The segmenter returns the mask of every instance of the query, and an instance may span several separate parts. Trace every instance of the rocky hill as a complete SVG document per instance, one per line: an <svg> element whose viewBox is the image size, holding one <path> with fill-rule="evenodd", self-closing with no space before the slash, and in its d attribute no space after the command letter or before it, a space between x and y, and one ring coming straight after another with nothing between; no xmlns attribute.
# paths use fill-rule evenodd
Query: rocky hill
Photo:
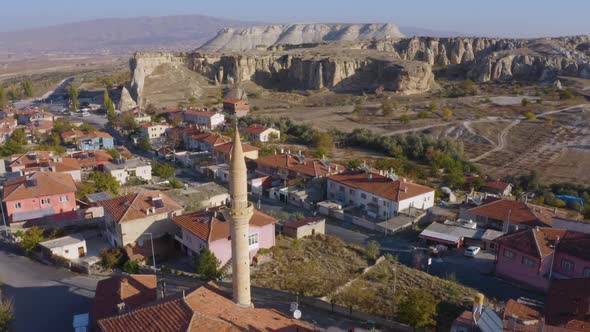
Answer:
<svg viewBox="0 0 590 332"><path fill-rule="evenodd" d="M225 51L252 50L260 47L264 48L281 45L293 45L326 42L347 41L353 41L373 39L400 38L404 36L396 25L388 23L380 24L328 24L319 23L315 24L297 24L257 26L242 28L226 28L218 32L217 36L207 42L198 49L202 51Z"/></svg>
<svg viewBox="0 0 590 332"><path fill-rule="evenodd" d="M131 104L137 102L141 105L145 98L143 89L145 81L162 64L173 68L184 67L205 77L213 84L252 81L263 87L285 89L305 89L312 90L326 88L338 91L369 91L379 87L402 94L422 93L431 89L434 78L432 67L445 68L459 78L470 78L477 82L518 80L541 81L551 82L559 75L590 78L590 36L576 36L572 37L537 39L451 38L434 38L424 37L296 45L275 46L263 49L235 52L139 52L131 61L131 79L128 94L134 100L126 99Z"/></svg>

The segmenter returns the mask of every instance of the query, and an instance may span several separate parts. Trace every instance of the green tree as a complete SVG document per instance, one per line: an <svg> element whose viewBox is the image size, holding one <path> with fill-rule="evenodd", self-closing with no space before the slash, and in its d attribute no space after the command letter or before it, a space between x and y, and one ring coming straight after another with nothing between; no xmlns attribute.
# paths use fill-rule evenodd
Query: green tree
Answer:
<svg viewBox="0 0 590 332"><path fill-rule="evenodd" d="M144 136L140 139L138 147L143 151L149 151L151 148L151 143L148 137L146 136Z"/></svg>
<svg viewBox="0 0 590 332"><path fill-rule="evenodd" d="M409 116L407 115L403 115L401 116L400 116L399 120L403 123L405 124L410 123L411 120Z"/></svg>
<svg viewBox="0 0 590 332"><path fill-rule="evenodd" d="M380 244L376 241L369 241L366 248L365 252L368 258L374 261L378 258L380 251Z"/></svg>
<svg viewBox="0 0 590 332"><path fill-rule="evenodd" d="M121 158L121 154L116 149L112 148L110 149L106 149L106 151L110 154L113 159L117 159Z"/></svg>
<svg viewBox="0 0 590 332"><path fill-rule="evenodd" d="M140 272L140 266L138 261L137 260L133 260L129 259L131 260L127 260L122 266L123 271L130 274L136 274Z"/></svg>
<svg viewBox="0 0 590 332"><path fill-rule="evenodd" d="M391 104L384 100L384 101L381 102L382 113L384 117L388 117L389 116L393 113L393 109Z"/></svg>
<svg viewBox="0 0 590 332"><path fill-rule="evenodd" d="M442 111L443 120L444 118L447 121L451 120L453 116L453 111L448 108L444 108Z"/></svg>
<svg viewBox="0 0 590 332"><path fill-rule="evenodd" d="M30 228L25 232L17 232L17 236L21 238L20 245L27 253L31 253L37 250L41 242L45 241L44 230L36 226L34 226Z"/></svg>
<svg viewBox="0 0 590 332"><path fill-rule="evenodd" d="M433 101L429 104L428 109L430 112L434 112L434 111L438 110L438 105Z"/></svg>
<svg viewBox="0 0 590 332"><path fill-rule="evenodd" d="M124 263L127 259L125 252L120 248L115 248L105 249L107 248L100 250L101 265L107 269L111 270L120 265Z"/></svg>
<svg viewBox="0 0 590 332"><path fill-rule="evenodd" d="M363 114L365 110L363 106L359 103L356 103L354 106L352 114L355 115L359 116Z"/></svg>
<svg viewBox="0 0 590 332"><path fill-rule="evenodd" d="M146 114L151 115L155 115L157 112L157 107L151 103L149 103L146 107L144 111Z"/></svg>
<svg viewBox="0 0 590 332"><path fill-rule="evenodd" d="M530 105L530 101L526 98L523 98L521 101L521 105L524 107L526 107Z"/></svg>
<svg viewBox="0 0 590 332"><path fill-rule="evenodd" d="M106 191L116 195L118 192L120 185L116 178L111 175L101 172L95 171L89 175L89 180L93 181L97 192L102 192Z"/></svg>
<svg viewBox="0 0 590 332"><path fill-rule="evenodd" d="M437 307L438 303L433 295L425 290L417 289L411 289L400 303L398 307L398 317L401 321L406 323L415 328L425 328L434 326L436 322L435 318L437 314Z"/></svg>
<svg viewBox="0 0 590 332"><path fill-rule="evenodd" d="M114 104L109 95L108 90L104 89L103 100L103 105L106 111L109 122L112 123L115 121L116 116Z"/></svg>
<svg viewBox="0 0 590 332"><path fill-rule="evenodd" d="M92 125L88 123L82 123L79 127L79 129L85 133L94 133L98 131L98 129Z"/></svg>
<svg viewBox="0 0 590 332"><path fill-rule="evenodd" d="M22 87L25 94L25 96L30 98L34 96L34 88L31 80L26 80L22 82Z"/></svg>
<svg viewBox="0 0 590 332"><path fill-rule="evenodd" d="M203 248L196 259L197 271L201 279L207 281L216 279L220 277L220 262L213 253L207 248Z"/></svg>
<svg viewBox="0 0 590 332"><path fill-rule="evenodd" d="M525 118L530 121L533 121L537 119L537 118L536 114L530 111L525 114Z"/></svg>
<svg viewBox="0 0 590 332"><path fill-rule="evenodd" d="M72 83L68 88L68 92L70 99L70 111L74 112L78 111L79 105L78 96L79 98L79 92L78 87L74 84Z"/></svg>
<svg viewBox="0 0 590 332"><path fill-rule="evenodd" d="M14 130L12 134L10 139L21 145L26 145L28 140L25 132L24 129L20 128L15 130Z"/></svg>
<svg viewBox="0 0 590 332"><path fill-rule="evenodd" d="M179 189L184 187L183 183L179 180L176 178L171 178L169 181L169 187L173 189Z"/></svg>
<svg viewBox="0 0 590 332"><path fill-rule="evenodd" d="M13 102L14 101L19 99L19 94L17 88L15 84L11 84L10 86L9 95L10 93L10 98Z"/></svg>
<svg viewBox="0 0 590 332"><path fill-rule="evenodd" d="M13 331L13 324L15 320L14 307L14 303L12 299L5 298L0 292L0 331Z"/></svg>
<svg viewBox="0 0 590 332"><path fill-rule="evenodd" d="M545 125L549 127L553 126L553 121L555 120L551 117L546 117L545 120Z"/></svg>
<svg viewBox="0 0 590 332"><path fill-rule="evenodd" d="M421 111L417 114L417 116L418 118L423 119L427 118L431 116L431 112L427 110L423 110Z"/></svg>
<svg viewBox="0 0 590 332"><path fill-rule="evenodd" d="M331 134L327 132L321 132L317 131L313 134L312 139L312 146L317 149L322 149L327 150L333 147L334 145L333 139Z"/></svg>
<svg viewBox="0 0 590 332"><path fill-rule="evenodd" d="M350 160L347 164L347 168L352 169L356 169L360 167L361 167L362 163L361 160L357 159L352 159L354 160Z"/></svg>
<svg viewBox="0 0 590 332"><path fill-rule="evenodd" d="M8 99L7 94L3 85L0 85L0 108L2 108L6 107L7 103L8 103Z"/></svg>
<svg viewBox="0 0 590 332"><path fill-rule="evenodd" d="M169 179L175 175L175 168L167 163L159 163L154 161L152 164L152 169L154 174L159 177L165 179Z"/></svg>

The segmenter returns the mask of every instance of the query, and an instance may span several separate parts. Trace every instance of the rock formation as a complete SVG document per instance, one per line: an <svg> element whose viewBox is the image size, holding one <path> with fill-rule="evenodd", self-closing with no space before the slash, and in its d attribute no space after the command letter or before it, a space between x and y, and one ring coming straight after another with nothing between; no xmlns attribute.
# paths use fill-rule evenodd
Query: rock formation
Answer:
<svg viewBox="0 0 590 332"><path fill-rule="evenodd" d="M244 28L227 28L218 32L217 36L210 40L200 47L199 51L211 52L216 51L228 51L251 50L281 45L294 45L325 42L344 41L354 41L374 39L399 38L405 37L396 25L389 24L298 24L259 26Z"/></svg>

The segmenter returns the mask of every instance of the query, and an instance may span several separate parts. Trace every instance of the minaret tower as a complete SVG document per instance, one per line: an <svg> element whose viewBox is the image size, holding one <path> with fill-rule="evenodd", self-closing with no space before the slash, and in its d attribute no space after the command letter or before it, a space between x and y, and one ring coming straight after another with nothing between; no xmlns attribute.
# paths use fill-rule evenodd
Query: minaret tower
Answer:
<svg viewBox="0 0 590 332"><path fill-rule="evenodd" d="M236 125L231 155L230 170L230 189L231 207L223 212L225 218L230 224L232 258L233 299L236 304L247 307L251 307L250 281L249 232L249 222L253 214L253 205L248 201L247 184L247 170L241 141L237 126Z"/></svg>

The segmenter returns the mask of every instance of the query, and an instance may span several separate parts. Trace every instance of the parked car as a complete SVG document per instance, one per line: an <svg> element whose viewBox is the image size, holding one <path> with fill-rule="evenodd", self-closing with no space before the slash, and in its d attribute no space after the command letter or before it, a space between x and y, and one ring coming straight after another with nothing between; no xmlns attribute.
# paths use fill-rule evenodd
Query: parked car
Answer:
<svg viewBox="0 0 590 332"><path fill-rule="evenodd" d="M481 248L476 246L468 246L464 251L464 255L470 257L474 257L480 252Z"/></svg>

